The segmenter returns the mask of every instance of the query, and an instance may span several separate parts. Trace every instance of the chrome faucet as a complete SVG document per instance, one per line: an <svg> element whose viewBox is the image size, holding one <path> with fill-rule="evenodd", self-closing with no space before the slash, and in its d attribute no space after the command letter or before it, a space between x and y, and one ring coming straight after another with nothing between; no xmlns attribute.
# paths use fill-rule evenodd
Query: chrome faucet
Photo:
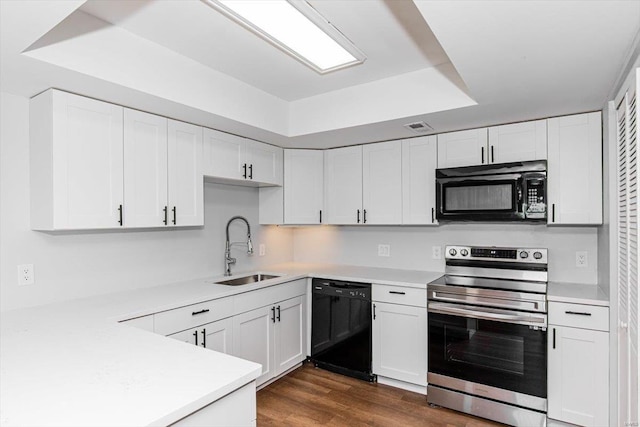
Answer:
<svg viewBox="0 0 640 427"><path fill-rule="evenodd" d="M236 263L236 259L230 256L230 250L232 245L239 244L246 244L247 248L247 252L249 255L253 254L253 247L251 239L251 232L250 225L247 219L241 216L233 216L228 222L226 226L226 238L225 261L225 276L230 276L231 272L230 267ZM247 242L235 242L231 243L229 237L229 225L235 220L239 220L244 221L247 226Z"/></svg>

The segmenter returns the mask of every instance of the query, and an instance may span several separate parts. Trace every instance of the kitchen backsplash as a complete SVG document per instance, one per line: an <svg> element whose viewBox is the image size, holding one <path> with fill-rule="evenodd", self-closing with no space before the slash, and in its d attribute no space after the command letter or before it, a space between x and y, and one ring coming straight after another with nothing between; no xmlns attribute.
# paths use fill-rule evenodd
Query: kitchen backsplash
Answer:
<svg viewBox="0 0 640 427"><path fill-rule="evenodd" d="M346 264L365 266L437 271L444 271L444 259L433 259L433 246L440 246L444 256L444 246L450 244L471 245L539 247L549 248L549 280L556 281L595 284L597 280L597 227L551 227L519 223L484 224L476 223L443 224L437 227L393 226L360 227L356 226L328 226L296 228L294 234L294 261L301 262ZM587 251L588 267L576 267L576 251ZM390 245L390 257L378 256L378 244Z"/></svg>

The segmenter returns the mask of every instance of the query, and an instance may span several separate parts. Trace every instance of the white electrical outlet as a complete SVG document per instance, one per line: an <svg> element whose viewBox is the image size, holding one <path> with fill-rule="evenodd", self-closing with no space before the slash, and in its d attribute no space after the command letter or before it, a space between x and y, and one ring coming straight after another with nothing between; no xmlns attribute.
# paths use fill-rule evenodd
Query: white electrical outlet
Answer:
<svg viewBox="0 0 640 427"><path fill-rule="evenodd" d="M389 257L390 255L390 245L386 244L379 244L378 247L378 256L383 257Z"/></svg>
<svg viewBox="0 0 640 427"><path fill-rule="evenodd" d="M432 249L432 257L434 260L438 260L442 259L442 248L439 246L433 246Z"/></svg>
<svg viewBox="0 0 640 427"><path fill-rule="evenodd" d="M265 256L266 250L266 245L264 244L259 244L259 256Z"/></svg>
<svg viewBox="0 0 640 427"><path fill-rule="evenodd" d="M33 285L35 280L34 275L34 268L33 264L24 264L17 266L18 272L18 285L22 286L25 285Z"/></svg>
<svg viewBox="0 0 640 427"><path fill-rule="evenodd" d="M575 254L576 260L575 258L575 263L576 267L587 267L588 265L588 253L585 251L577 251Z"/></svg>

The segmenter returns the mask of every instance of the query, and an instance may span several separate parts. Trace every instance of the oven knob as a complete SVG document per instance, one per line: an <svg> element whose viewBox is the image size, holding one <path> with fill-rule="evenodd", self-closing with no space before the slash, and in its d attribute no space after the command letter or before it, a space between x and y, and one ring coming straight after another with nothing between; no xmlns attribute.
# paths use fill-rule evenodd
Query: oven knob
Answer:
<svg viewBox="0 0 640 427"><path fill-rule="evenodd" d="M527 253L529 252L524 251L520 252L520 258L524 259L528 258L529 254Z"/></svg>
<svg viewBox="0 0 640 427"><path fill-rule="evenodd" d="M534 251L533 257L536 259L541 259L543 255L542 254L541 252L537 251L535 253Z"/></svg>
<svg viewBox="0 0 640 427"><path fill-rule="evenodd" d="M467 256L468 254L468 250L466 249L462 249L461 248L460 253L463 256Z"/></svg>
<svg viewBox="0 0 640 427"><path fill-rule="evenodd" d="M449 253L451 256L455 256L457 253L456 249L453 248L449 250Z"/></svg>

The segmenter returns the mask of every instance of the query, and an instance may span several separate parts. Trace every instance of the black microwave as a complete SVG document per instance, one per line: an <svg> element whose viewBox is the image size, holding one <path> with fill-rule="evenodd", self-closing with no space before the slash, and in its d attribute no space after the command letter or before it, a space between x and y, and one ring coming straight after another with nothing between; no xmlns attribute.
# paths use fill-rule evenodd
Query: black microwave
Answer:
<svg viewBox="0 0 640 427"><path fill-rule="evenodd" d="M498 164L440 169L436 169L436 218L440 221L547 221L546 172L546 161L528 161Z"/></svg>

